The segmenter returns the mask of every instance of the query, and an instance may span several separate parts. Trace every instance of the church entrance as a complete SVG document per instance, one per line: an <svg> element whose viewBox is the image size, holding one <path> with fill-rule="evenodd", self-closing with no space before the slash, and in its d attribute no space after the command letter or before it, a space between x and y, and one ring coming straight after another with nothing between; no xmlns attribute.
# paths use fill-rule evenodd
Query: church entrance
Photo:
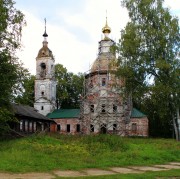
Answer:
<svg viewBox="0 0 180 179"><path fill-rule="evenodd" d="M101 125L100 133L102 134L106 134L107 132L106 124L102 124L104 125Z"/></svg>

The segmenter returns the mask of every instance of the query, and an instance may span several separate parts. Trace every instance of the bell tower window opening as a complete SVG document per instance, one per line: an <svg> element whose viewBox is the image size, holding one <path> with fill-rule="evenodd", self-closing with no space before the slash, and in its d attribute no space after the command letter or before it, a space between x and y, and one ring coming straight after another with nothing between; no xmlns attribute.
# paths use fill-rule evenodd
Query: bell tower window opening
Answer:
<svg viewBox="0 0 180 179"><path fill-rule="evenodd" d="M41 106L41 110L44 110L44 106Z"/></svg>
<svg viewBox="0 0 180 179"><path fill-rule="evenodd" d="M46 73L46 64L45 63L41 63L40 66L41 66L41 70L40 75L41 77L45 77Z"/></svg>
<svg viewBox="0 0 180 179"><path fill-rule="evenodd" d="M40 65L42 70L45 70L46 68L46 64L45 63L41 63L41 65Z"/></svg>

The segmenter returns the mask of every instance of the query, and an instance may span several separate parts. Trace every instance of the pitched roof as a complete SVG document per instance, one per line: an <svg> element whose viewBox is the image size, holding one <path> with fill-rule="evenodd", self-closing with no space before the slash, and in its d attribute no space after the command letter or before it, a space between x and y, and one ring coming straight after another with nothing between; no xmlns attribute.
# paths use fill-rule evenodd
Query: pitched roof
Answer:
<svg viewBox="0 0 180 179"><path fill-rule="evenodd" d="M20 116L24 116L36 119L47 120L52 121L52 120L45 116L37 112L38 111L34 108L26 105L15 104L12 104L13 109L15 114Z"/></svg>
<svg viewBox="0 0 180 179"><path fill-rule="evenodd" d="M58 109L56 110L55 110L51 113L50 113L46 116L52 119L57 118L79 118L80 113L80 109Z"/></svg>
<svg viewBox="0 0 180 179"><path fill-rule="evenodd" d="M54 110L53 112L48 114L47 117L52 119L67 118L79 118L80 114L80 109L57 109L59 110ZM145 117L147 116L135 108L133 108L131 114L131 118L140 118Z"/></svg>
<svg viewBox="0 0 180 179"><path fill-rule="evenodd" d="M140 118L145 117L147 116L135 108L133 108L131 114L131 118Z"/></svg>

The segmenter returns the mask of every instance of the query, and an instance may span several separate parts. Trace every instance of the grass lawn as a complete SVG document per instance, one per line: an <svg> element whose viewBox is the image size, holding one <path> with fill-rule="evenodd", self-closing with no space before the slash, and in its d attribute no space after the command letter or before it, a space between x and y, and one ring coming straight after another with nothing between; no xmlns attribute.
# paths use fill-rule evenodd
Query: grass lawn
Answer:
<svg viewBox="0 0 180 179"><path fill-rule="evenodd" d="M180 142L176 142L175 140L165 139L154 139L126 138L122 138L118 136L110 135L84 136L44 135L39 136L33 136L14 140L4 141L0 141L0 171L18 172L45 171L50 171L56 169L63 169L80 170L86 168L105 168L118 166L143 165L163 164L168 162L175 161L180 162Z"/></svg>

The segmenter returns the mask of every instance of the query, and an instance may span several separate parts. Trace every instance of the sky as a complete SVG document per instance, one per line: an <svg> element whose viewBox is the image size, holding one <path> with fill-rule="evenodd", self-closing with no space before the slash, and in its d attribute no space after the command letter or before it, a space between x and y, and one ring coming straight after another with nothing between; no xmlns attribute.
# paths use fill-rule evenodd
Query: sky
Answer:
<svg viewBox="0 0 180 179"><path fill-rule="evenodd" d="M15 7L24 13L27 24L23 29L22 34L22 47L20 51L18 51L17 55L24 65L24 67L28 69L31 74L35 75L36 67L36 58L39 50L42 46L43 37L42 36L44 32L44 17L47 21L48 47L52 51L55 58L55 64L60 63L70 72L76 73L81 72L83 73L88 71L97 56L98 50L98 43L101 39L103 35L102 30L105 24L106 18L106 10L107 14L108 24L111 28L110 38L117 43L120 37L120 32L125 26L129 19L126 9L121 7L121 3L120 0L15 0ZM180 18L180 0L165 0L165 7L169 7L172 14Z"/></svg>

